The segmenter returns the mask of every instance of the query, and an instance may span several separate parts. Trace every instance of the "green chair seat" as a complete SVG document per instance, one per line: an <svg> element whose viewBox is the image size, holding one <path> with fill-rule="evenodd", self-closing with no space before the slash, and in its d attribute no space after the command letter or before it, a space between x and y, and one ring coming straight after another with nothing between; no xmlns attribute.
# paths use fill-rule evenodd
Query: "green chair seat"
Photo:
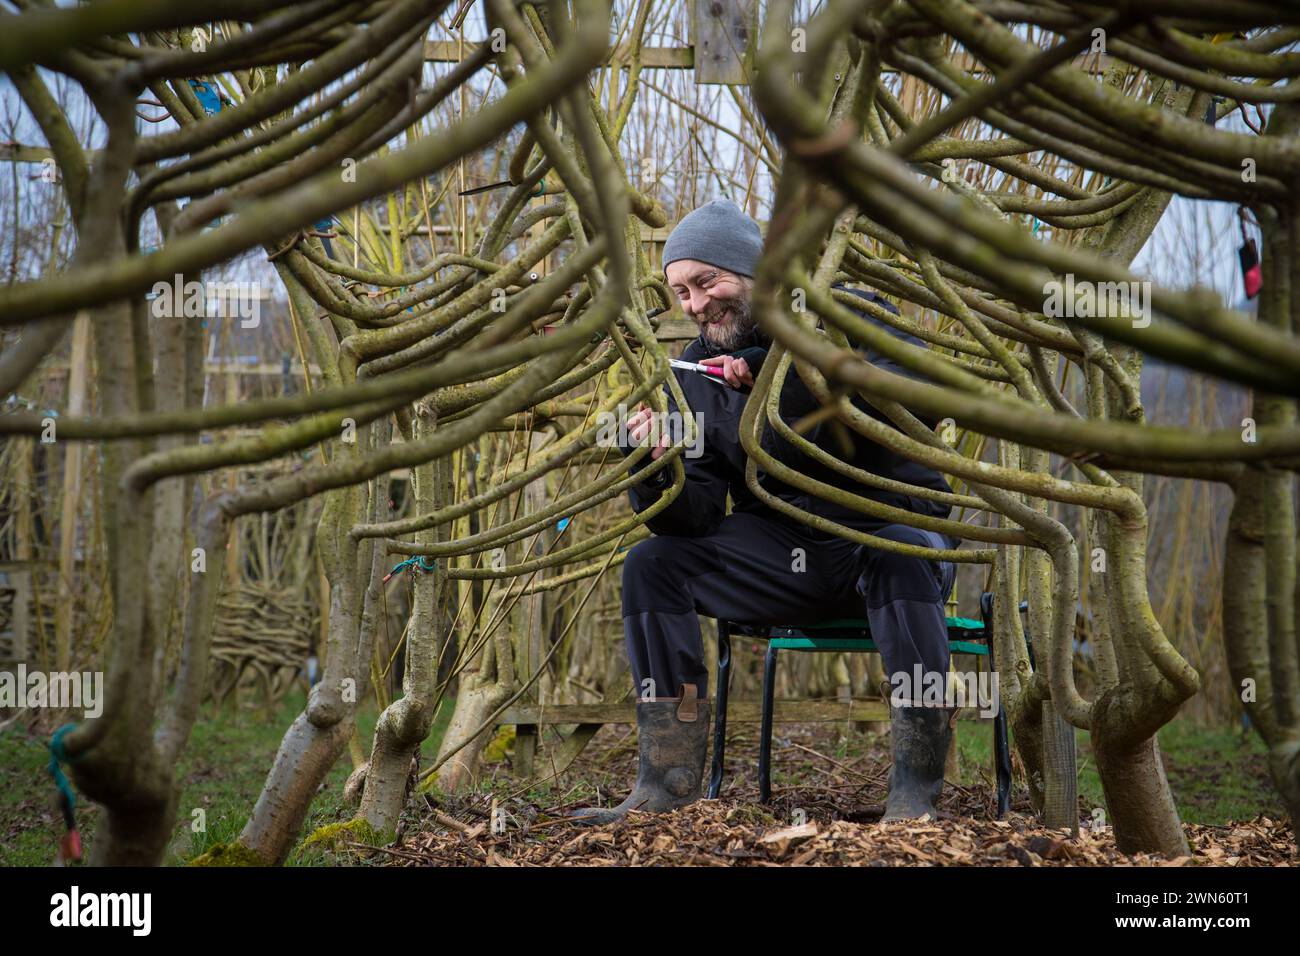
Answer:
<svg viewBox="0 0 1300 956"><path fill-rule="evenodd" d="M769 629L769 645L778 649L835 652L861 652L879 650L870 635L869 623L866 619L844 618L795 627L773 627ZM989 649L986 643L978 643L968 638L984 638L984 623L968 618L949 616L946 620L949 633L949 652L973 654L988 657Z"/></svg>

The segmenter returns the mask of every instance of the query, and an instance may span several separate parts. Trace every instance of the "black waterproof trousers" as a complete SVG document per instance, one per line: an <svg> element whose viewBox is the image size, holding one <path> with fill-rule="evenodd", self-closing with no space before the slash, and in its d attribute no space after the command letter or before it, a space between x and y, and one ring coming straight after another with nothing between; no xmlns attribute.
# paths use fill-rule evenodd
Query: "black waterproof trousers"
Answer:
<svg viewBox="0 0 1300 956"><path fill-rule="evenodd" d="M727 515L712 535L697 537L654 536L633 546L623 565L622 610L627 650L637 698L678 697L683 683L695 683L700 698L709 696L698 613L743 624L796 625L847 617L867 618L888 677L901 672L911 676L918 663L924 672L947 673L949 661L944 604L953 587L956 566L887 552L744 511ZM894 524L870 529L870 533L895 541L938 548L950 547L948 539L937 533Z"/></svg>

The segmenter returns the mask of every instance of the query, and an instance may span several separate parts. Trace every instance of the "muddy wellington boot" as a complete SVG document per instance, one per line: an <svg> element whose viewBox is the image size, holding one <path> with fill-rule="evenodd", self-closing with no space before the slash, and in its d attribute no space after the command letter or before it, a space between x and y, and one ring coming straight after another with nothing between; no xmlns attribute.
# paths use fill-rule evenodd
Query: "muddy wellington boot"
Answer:
<svg viewBox="0 0 1300 956"><path fill-rule="evenodd" d="M888 796L882 822L919 818L927 814L937 819L937 801L942 791L945 764L952 737L952 720L956 713L955 709L946 707L906 706L891 706L891 741L893 764L890 775Z"/></svg>
<svg viewBox="0 0 1300 956"><path fill-rule="evenodd" d="M711 708L708 699L698 699L696 685L685 684L681 698L656 698L636 704L639 752L638 776L634 789L623 802L612 808L584 808L571 812L570 817L577 823L604 825L620 820L630 811L663 812L687 805L700 798L709 732L711 728Z"/></svg>

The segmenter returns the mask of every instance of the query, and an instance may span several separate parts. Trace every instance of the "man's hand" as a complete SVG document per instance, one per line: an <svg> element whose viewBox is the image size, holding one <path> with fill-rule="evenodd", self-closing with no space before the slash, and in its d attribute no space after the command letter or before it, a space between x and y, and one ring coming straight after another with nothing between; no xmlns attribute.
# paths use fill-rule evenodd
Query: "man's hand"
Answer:
<svg viewBox="0 0 1300 956"><path fill-rule="evenodd" d="M639 444L649 433L653 424L654 412L642 402L638 407L638 411L627 419L628 432L631 438ZM662 429L658 442L650 454L652 460L657 460L671 444L670 437L667 429Z"/></svg>
<svg viewBox="0 0 1300 956"><path fill-rule="evenodd" d="M747 362L743 359L737 359L727 355L721 355L702 359L698 364L713 366L722 366L725 380L734 388L753 387L753 377Z"/></svg>

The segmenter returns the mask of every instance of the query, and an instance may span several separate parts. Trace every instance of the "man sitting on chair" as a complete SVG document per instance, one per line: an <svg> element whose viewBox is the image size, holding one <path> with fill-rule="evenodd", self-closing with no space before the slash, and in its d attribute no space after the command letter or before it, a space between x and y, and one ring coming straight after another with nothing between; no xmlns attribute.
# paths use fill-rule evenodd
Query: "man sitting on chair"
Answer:
<svg viewBox="0 0 1300 956"><path fill-rule="evenodd" d="M666 280L701 333L683 352L681 360L722 367L726 382L691 370L672 369L702 429L698 456L684 456L685 487L674 501L647 523L654 536L633 546L623 564L622 609L626 646L638 700L639 771L635 789L618 807L576 810L580 822L609 823L634 810L662 812L699 799L711 716L699 613L743 624L807 624L839 617L867 618L887 674L948 673L949 657L944 604L953 587L955 566L861 545L812 528L758 500L745 483L746 457L737 430L756 370L730 353L771 343L751 316L750 295L763 241L757 223L728 200L713 200L682 218L662 250ZM892 767L885 821L935 814L951 733L948 708L894 705L891 709ZM950 537L873 517L794 488L759 469L760 487L797 508L891 541L943 550L957 545ZM818 481L911 513L947 518L949 504L866 486L810 458L765 424L762 447L777 460ZM940 492L952 491L941 475L854 433L850 465L886 478ZM792 366L780 394L781 416L788 424L821 407ZM671 470L665 469L629 489L631 504L638 513L650 507L671 484ZM822 422L803 437L843 459L829 423ZM627 420L631 439L641 442L651 429L651 412L645 408ZM898 374L911 374L875 352L862 349L867 360ZM635 470L660 457L672 437L665 433ZM897 314L897 309L871 292L849 291ZM864 318L915 344L923 343L860 312ZM883 420L859 395L854 406Z"/></svg>

